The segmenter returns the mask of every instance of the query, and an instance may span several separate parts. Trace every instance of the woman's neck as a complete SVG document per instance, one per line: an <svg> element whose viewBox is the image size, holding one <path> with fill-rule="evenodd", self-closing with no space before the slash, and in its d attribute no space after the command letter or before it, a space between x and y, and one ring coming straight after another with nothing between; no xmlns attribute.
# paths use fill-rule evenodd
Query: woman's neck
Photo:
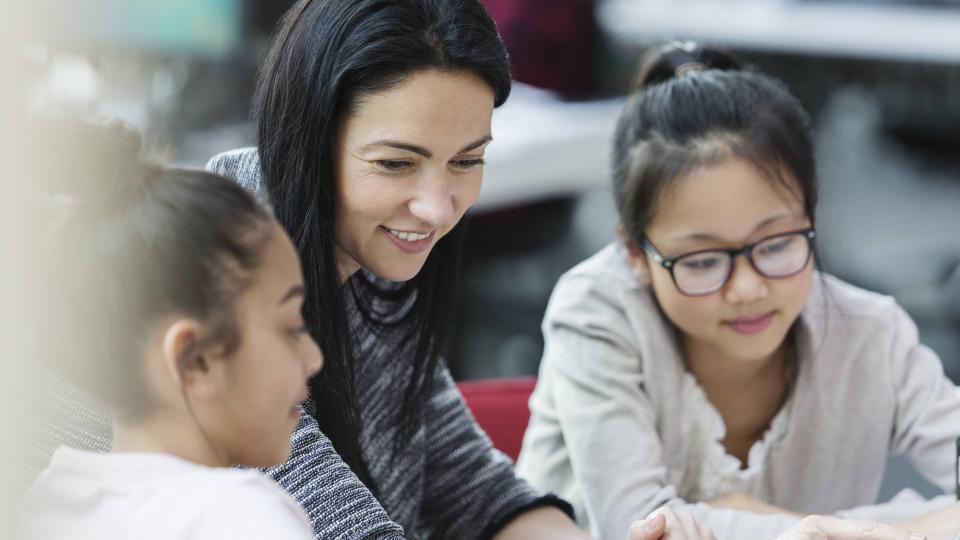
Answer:
<svg viewBox="0 0 960 540"><path fill-rule="evenodd" d="M114 422L112 452L139 452L168 454L198 464L214 467L230 466L229 460L216 450L200 429L189 419L173 419L165 418L160 415L152 415L134 422Z"/></svg>
<svg viewBox="0 0 960 540"><path fill-rule="evenodd" d="M335 259L340 280L340 285L342 285L355 273L360 269L361 265L348 255L344 250L337 246L335 249Z"/></svg>

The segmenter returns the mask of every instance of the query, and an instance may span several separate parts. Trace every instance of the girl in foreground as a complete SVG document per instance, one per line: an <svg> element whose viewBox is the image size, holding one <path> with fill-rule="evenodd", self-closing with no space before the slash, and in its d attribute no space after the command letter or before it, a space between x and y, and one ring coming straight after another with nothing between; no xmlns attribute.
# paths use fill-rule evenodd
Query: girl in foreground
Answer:
<svg viewBox="0 0 960 540"><path fill-rule="evenodd" d="M905 517L892 505L841 511L874 503L888 456L903 453L929 481L946 491L953 489L954 440L960 431L960 390L945 377L938 357L918 342L916 326L891 298L867 292L815 271L815 214L817 191L813 150L806 114L781 83L741 68L735 59L716 50L677 45L658 51L642 70L639 92L626 104L616 131L613 181L623 238L567 273L554 291L543 325L546 347L518 471L536 487L556 492L574 503L580 522L607 539L631 520L665 504L688 510L723 540L772 538L804 514L840 514L896 522ZM960 530L960 506L911 527L926 532Z"/></svg>
<svg viewBox="0 0 960 540"><path fill-rule="evenodd" d="M234 465L265 467L284 462L290 453L290 437L297 424L308 378L320 368L323 360L301 317L304 288L299 259L289 238L264 207L236 183L209 173L161 168L135 161L131 134L118 139L95 128L79 128L69 134L91 152L62 169L73 184L60 191L69 198L67 218L58 225L56 249L69 273L57 286L58 304L48 328L65 347L55 353L55 370L108 406L114 419L112 452L102 453L61 446L23 500L25 539L91 538L106 539L270 538L306 540L314 537L308 519L291 497L261 472L228 468ZM132 155L105 159L95 142L105 139L106 148L126 148Z"/></svg>

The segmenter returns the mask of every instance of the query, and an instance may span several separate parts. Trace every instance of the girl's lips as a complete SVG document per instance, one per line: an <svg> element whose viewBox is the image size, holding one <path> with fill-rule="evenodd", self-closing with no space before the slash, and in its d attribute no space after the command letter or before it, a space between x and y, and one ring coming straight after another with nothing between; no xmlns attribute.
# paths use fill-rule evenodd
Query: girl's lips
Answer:
<svg viewBox="0 0 960 540"><path fill-rule="evenodd" d="M406 253L411 254L418 254L428 250L431 246L435 236L435 232L431 231L426 237L421 240L415 241L410 241L402 240L393 234L386 228L382 226L380 226L381 231L397 248Z"/></svg>
<svg viewBox="0 0 960 540"><path fill-rule="evenodd" d="M748 317L737 319L724 321L724 323L734 331L743 335L753 335L764 331L771 323L775 312L771 311L767 313L756 317Z"/></svg>

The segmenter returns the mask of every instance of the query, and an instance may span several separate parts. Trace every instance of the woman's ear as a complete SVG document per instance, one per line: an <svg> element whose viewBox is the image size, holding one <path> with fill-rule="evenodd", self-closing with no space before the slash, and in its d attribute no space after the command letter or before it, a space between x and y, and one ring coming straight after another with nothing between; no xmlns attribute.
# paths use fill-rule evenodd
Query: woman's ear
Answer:
<svg viewBox="0 0 960 540"><path fill-rule="evenodd" d="M645 252L638 242L625 232L621 225L617 225L617 234L624 246L627 252L629 265L634 276L640 284L645 286L650 284L650 270L647 256Z"/></svg>
<svg viewBox="0 0 960 540"><path fill-rule="evenodd" d="M164 365L171 378L182 392L201 397L208 397L218 394L224 386L224 379L221 362L216 362L210 354L209 348L203 347L204 328L198 321L191 319L178 319L169 326L163 336L163 357Z"/></svg>

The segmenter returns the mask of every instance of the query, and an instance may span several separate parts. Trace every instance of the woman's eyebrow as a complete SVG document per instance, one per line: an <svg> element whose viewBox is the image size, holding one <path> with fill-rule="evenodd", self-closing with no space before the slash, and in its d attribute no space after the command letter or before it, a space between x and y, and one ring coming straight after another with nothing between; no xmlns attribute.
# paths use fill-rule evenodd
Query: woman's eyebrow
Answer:
<svg viewBox="0 0 960 540"><path fill-rule="evenodd" d="M390 140L380 140L365 145L360 149L365 152L377 147L389 147L412 152L423 156L429 159L433 155L431 151L419 146L398 141Z"/></svg>
<svg viewBox="0 0 960 540"><path fill-rule="evenodd" d="M394 140L385 139L379 140L365 145L360 149L365 152L378 147L389 147L412 152L420 155L428 159L433 157L433 153L429 150L423 147L416 145ZM493 140L489 134L465 146L456 153L460 154L473 150Z"/></svg>
<svg viewBox="0 0 960 540"><path fill-rule="evenodd" d="M492 136L488 134L480 139L463 147L457 154L461 154L477 148L492 141L493 140Z"/></svg>

